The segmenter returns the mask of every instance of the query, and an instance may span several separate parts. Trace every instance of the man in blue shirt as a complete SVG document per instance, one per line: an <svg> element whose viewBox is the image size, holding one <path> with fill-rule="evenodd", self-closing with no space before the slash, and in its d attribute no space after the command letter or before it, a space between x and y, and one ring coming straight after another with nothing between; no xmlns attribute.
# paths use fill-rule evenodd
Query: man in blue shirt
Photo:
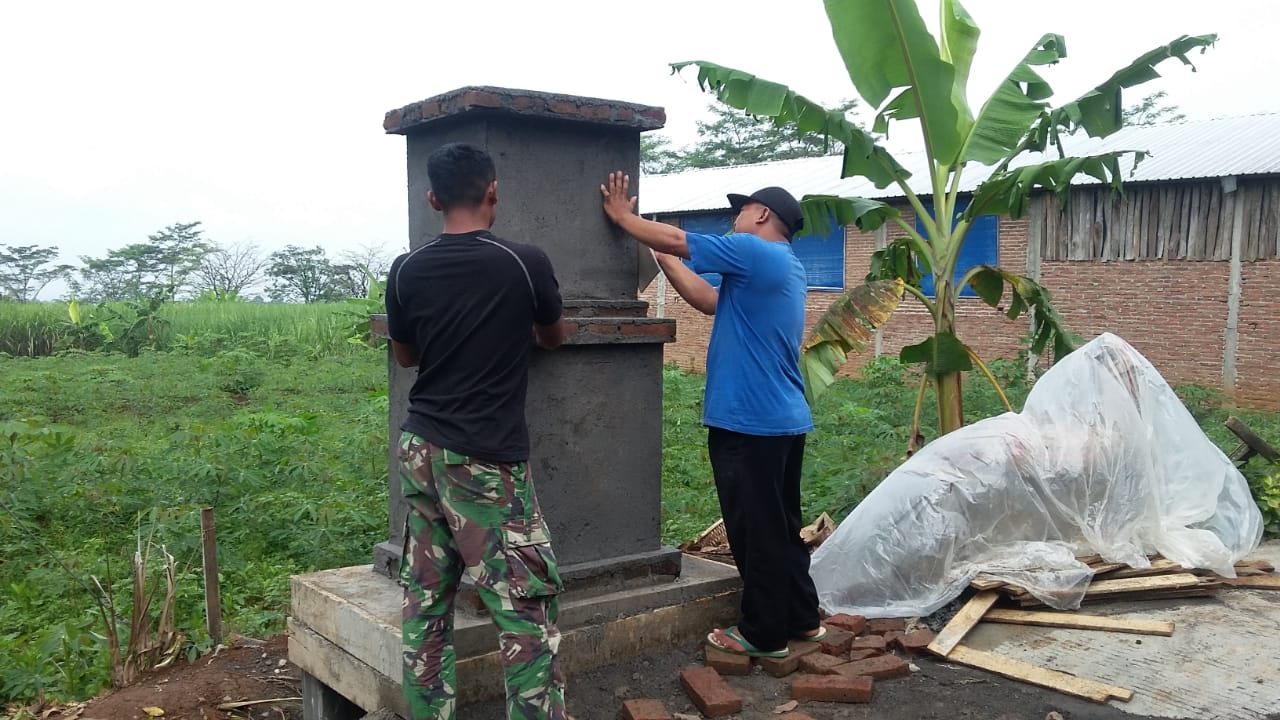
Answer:
<svg viewBox="0 0 1280 720"><path fill-rule="evenodd" d="M727 197L735 213L732 234L722 236L687 233L677 227L643 219L634 213L636 199L629 196L629 176L615 171L601 188L605 213L620 228L651 249L672 286L692 307L714 318L708 351L703 423L708 427L708 449L731 550L744 584L740 623L709 634L706 643L731 653L766 657L786 657L788 639L822 637L816 590L809 575L809 554L801 538L800 482L805 436L813 427L799 368L799 351L805 327L806 275L789 242L804 224L799 204L789 192L773 186L747 196L732 194ZM718 292L697 273L720 273L723 279ZM692 268L679 260L689 258Z"/></svg>

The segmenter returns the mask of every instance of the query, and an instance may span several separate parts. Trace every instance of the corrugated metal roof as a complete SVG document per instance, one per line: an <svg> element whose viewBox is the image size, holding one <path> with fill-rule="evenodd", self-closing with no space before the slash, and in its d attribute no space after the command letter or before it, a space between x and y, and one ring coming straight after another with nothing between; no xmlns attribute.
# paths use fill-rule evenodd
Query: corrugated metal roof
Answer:
<svg viewBox="0 0 1280 720"><path fill-rule="evenodd" d="M1125 163L1125 182L1149 182L1233 176L1280 174L1280 112L1161 125L1126 127L1107 138L1096 139L1081 135L1063 139L1067 155L1091 155L1117 150L1144 150L1150 153L1131 176ZM679 213L728 208L726 192L749 193L764 186L781 185L798 198L812 193L887 199L902 196L896 185L879 190L865 178L840 178L841 160L838 156L789 160L722 168L700 169L665 175L646 175L640 184L640 211L645 214ZM910 182L913 192L929 194L924 152L898 152L894 156L912 175ZM960 190L971 191L990 174L992 168L974 165L967 168ZM1045 156L1027 155L1015 164L1026 165L1057 157L1056 152ZM1076 184L1096 183L1094 179L1080 175Z"/></svg>

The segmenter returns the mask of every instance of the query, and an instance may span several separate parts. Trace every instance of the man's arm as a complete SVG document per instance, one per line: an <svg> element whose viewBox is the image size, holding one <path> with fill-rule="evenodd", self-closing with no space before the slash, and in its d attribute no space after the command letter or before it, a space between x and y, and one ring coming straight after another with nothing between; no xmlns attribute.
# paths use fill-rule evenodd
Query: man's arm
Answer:
<svg viewBox="0 0 1280 720"><path fill-rule="evenodd" d="M400 255L393 262L389 270L384 295L387 321L393 356L399 366L406 368L417 367L419 360L417 350L411 342L403 342L394 338L413 338L412 327L406 323L406 315L401 305L397 280L400 269L408 255Z"/></svg>
<svg viewBox="0 0 1280 720"><path fill-rule="evenodd" d="M391 342L394 356L397 362L401 367L408 368L417 367L419 362L418 354L414 348L406 344L392 339Z"/></svg>
<svg viewBox="0 0 1280 720"><path fill-rule="evenodd" d="M645 219L635 214L636 196L628 197L629 187L629 176L619 171L610 173L608 181L600 187L603 197L603 207L607 216L625 232L643 244L658 252L683 258L690 258L685 232L677 227Z"/></svg>
<svg viewBox="0 0 1280 720"><path fill-rule="evenodd" d="M561 346L570 333L569 331L570 325L564 318L560 318L551 325L542 325L535 323L533 327L533 337L536 344L541 348L551 350Z"/></svg>
<svg viewBox="0 0 1280 720"><path fill-rule="evenodd" d="M718 299L718 291L674 256L655 252L655 259L672 286L680 296L693 308L707 315L715 315Z"/></svg>

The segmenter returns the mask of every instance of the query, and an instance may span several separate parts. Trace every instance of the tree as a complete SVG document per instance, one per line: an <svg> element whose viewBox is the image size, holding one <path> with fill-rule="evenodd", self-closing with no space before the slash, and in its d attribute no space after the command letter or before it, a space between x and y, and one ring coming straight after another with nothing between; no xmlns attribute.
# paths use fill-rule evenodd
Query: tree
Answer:
<svg viewBox="0 0 1280 720"><path fill-rule="evenodd" d="M258 247L251 243L243 242L225 246L219 245L204 256L193 274L193 289L199 294L206 294L218 299L229 299L238 298L248 289L261 281L267 262Z"/></svg>
<svg viewBox="0 0 1280 720"><path fill-rule="evenodd" d="M9 299L21 302L34 301L42 290L54 280L68 277L73 266L65 264L54 264L53 260L59 255L57 246L46 248L34 245L0 245L0 299Z"/></svg>
<svg viewBox="0 0 1280 720"><path fill-rule="evenodd" d="M371 283L385 278L390 268L393 258L384 245L368 243L343 252L339 257L340 263L332 266L333 291L345 298L364 298L368 296Z"/></svg>
<svg viewBox="0 0 1280 720"><path fill-rule="evenodd" d="M274 301L311 303L334 299L336 294L333 285L334 267L321 246L308 249L289 244L285 249L271 254L266 274L273 280L268 287L268 294Z"/></svg>
<svg viewBox="0 0 1280 720"><path fill-rule="evenodd" d="M661 135L643 135L641 141L641 167L645 173L660 174L678 172L694 168L723 167L779 160L840 154L841 145L819 135L799 133L793 122L774 122L767 118L744 115L735 111L731 106L716 101L707 105L714 118L711 122L697 121L699 139L692 148L673 149L670 139ZM857 100L845 100L834 109L847 113L857 108Z"/></svg>
<svg viewBox="0 0 1280 720"><path fill-rule="evenodd" d="M200 221L171 225L148 237L148 243L135 243L109 252L102 258L81 257L83 266L79 271L80 278L71 283L74 294L81 298L98 301L117 300L142 301L157 297L174 298L188 288L188 281L206 255L214 250L214 245L204 239Z"/></svg>
<svg viewBox="0 0 1280 720"><path fill-rule="evenodd" d="M1165 102L1167 95L1166 91L1158 91L1144 97L1140 102L1126 108L1123 113L1124 124L1128 125L1147 126L1180 122L1186 119L1186 115L1182 113L1177 105L1170 105Z"/></svg>
<svg viewBox="0 0 1280 720"><path fill-rule="evenodd" d="M688 169L688 164L684 156L684 151L672 147L670 138L660 134L649 133L641 136L641 170L648 174L663 174L677 172Z"/></svg>
<svg viewBox="0 0 1280 720"><path fill-rule="evenodd" d="M708 107L714 118L711 122L698 121L699 142L685 154L685 162L691 168L722 167L771 161L840 154L842 146L821 135L798 132L794 122L774 122L766 118L741 114L725 103L713 103ZM835 108L836 112L848 113L856 107L857 100L846 100Z"/></svg>
<svg viewBox="0 0 1280 720"><path fill-rule="evenodd" d="M967 84L980 30L958 0L941 0L940 36L936 39L926 27L914 0L825 0L831 32L849 76L863 101L876 110L871 132L855 124L841 111L825 108L780 84L704 61L675 63L673 70L696 66L700 85L723 102L750 115L794 123L801 132L835 140L845 146L842 177L863 176L881 188L896 184L923 224L921 233L890 204L865 198L809 195L801 201L809 231L853 223L865 232L892 222L906 235L873 254L869 284L848 292L818 321L803 347L802 368L811 400L834 381L834 373L852 351L864 348L874 329L890 315L904 292L917 298L932 316L935 333L923 342L902 349L901 361L925 364L919 399L928 382L936 387L940 435L962 427L961 374L977 366L996 384L985 364L957 336L956 300L965 285L1012 320L1030 311L1033 354L1051 349L1055 359L1072 350L1073 342L1051 304L1049 292L1030 279L993 266L957 268L961 248L974 219L987 214L1023 215L1036 188L1054 193L1065 203L1073 177L1083 173L1120 190L1122 158L1142 159L1142 152L1116 151L1081 157L1063 157L1061 138L1080 129L1094 137L1106 137L1122 127L1122 91L1158 76L1153 67L1172 57L1190 65L1187 53L1213 45L1217 36L1182 36L1145 54L1080 97L1054 108L1048 103L1054 92L1036 70L1066 56L1062 36L1045 34L1013 68L975 115L967 102ZM891 122L918 120L930 174L917 186L908 183L909 173L877 140ZM970 164L995 166L987 179L976 187L962 211L958 195L962 174ZM933 275L935 294L929 298L920 288L921 272ZM1056 148L1059 158L1038 161L1023 154ZM931 197L935 213L927 212L922 196Z"/></svg>

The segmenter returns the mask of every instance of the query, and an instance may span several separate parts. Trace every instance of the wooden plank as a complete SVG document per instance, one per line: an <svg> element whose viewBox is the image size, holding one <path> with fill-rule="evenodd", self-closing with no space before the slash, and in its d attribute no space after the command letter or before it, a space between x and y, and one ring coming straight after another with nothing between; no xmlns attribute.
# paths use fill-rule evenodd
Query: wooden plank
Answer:
<svg viewBox="0 0 1280 720"><path fill-rule="evenodd" d="M1275 571L1275 565L1264 559L1245 559L1234 564L1237 569L1244 568L1250 568L1269 573Z"/></svg>
<svg viewBox="0 0 1280 720"><path fill-rule="evenodd" d="M1065 694L1103 704L1112 698L1127 702L1133 698L1133 692L1127 689L1076 676L965 646L957 646L948 657L948 661L989 671L1004 677L1052 689Z"/></svg>
<svg viewBox="0 0 1280 720"><path fill-rule="evenodd" d="M1156 248L1155 255L1160 258L1166 258L1172 223L1172 188L1168 185L1161 185L1159 191L1160 203L1158 209Z"/></svg>
<svg viewBox="0 0 1280 720"><path fill-rule="evenodd" d="M969 631L981 621L982 617L992 606L1000 595L994 591L984 591L973 596L966 604L948 623L928 646L929 651L946 658Z"/></svg>
<svg viewBox="0 0 1280 720"><path fill-rule="evenodd" d="M1003 581L991 579L974 579L969 586L979 591L985 591L998 589L1005 586L1005 582Z"/></svg>
<svg viewBox="0 0 1280 720"><path fill-rule="evenodd" d="M1134 592L1147 592L1155 590L1164 590L1181 589L1198 586L1201 582L1200 578L1191 573L1178 573L1176 574L1147 577L1124 578L1112 580L1105 579L1092 582L1086 592L1086 597L1093 597Z"/></svg>
<svg viewBox="0 0 1280 720"><path fill-rule="evenodd" d="M1259 235L1259 259L1271 259L1275 250L1277 229L1276 220L1277 209L1276 204L1277 196L1275 192L1275 182L1263 184L1263 200L1260 212Z"/></svg>
<svg viewBox="0 0 1280 720"><path fill-rule="evenodd" d="M1170 239L1169 253L1175 255L1180 246L1185 243L1189 228L1189 214L1191 195L1194 191L1194 187L1186 184L1179 184L1176 189L1176 214L1173 235Z"/></svg>
<svg viewBox="0 0 1280 720"><path fill-rule="evenodd" d="M1227 196L1229 199L1224 198L1218 220L1217 244L1214 253L1209 259L1229 259L1234 226L1234 210L1236 203L1243 203L1242 189L1238 186L1236 191Z"/></svg>
<svg viewBox="0 0 1280 720"><path fill-rule="evenodd" d="M1111 236L1111 229L1107 216L1107 210L1110 204L1110 196L1094 191L1090 193L1094 211L1094 218L1100 229L1100 257L1105 260L1114 260L1114 242Z"/></svg>
<svg viewBox="0 0 1280 720"><path fill-rule="evenodd" d="M1197 243L1188 246L1186 259L1197 260L1207 259L1204 253L1204 247L1214 247L1217 241L1219 216L1221 211L1223 194L1220 186L1216 184L1206 189L1206 207L1204 215L1204 231L1197 239Z"/></svg>
<svg viewBox="0 0 1280 720"><path fill-rule="evenodd" d="M1094 604L1110 602L1141 602L1180 599L1215 597L1222 586L1215 584L1201 587L1183 589L1128 593L1090 597L1086 597L1082 600L1082 604ZM1027 599L1018 600L1020 608L1031 610L1046 609L1047 605L1028 595Z"/></svg>
<svg viewBox="0 0 1280 720"><path fill-rule="evenodd" d="M1204 241L1202 240L1206 225L1204 215L1207 211L1208 207L1205 184L1198 184L1191 189L1191 199L1188 223L1188 230L1185 240L1178 249L1178 254L1174 257L1183 258L1187 257L1188 247Z"/></svg>
<svg viewBox="0 0 1280 720"><path fill-rule="evenodd" d="M1151 561L1150 568L1134 568L1127 565L1106 574L1106 580L1115 579L1139 577L1174 573L1187 570L1178 563L1162 558Z"/></svg>
<svg viewBox="0 0 1280 720"><path fill-rule="evenodd" d="M1239 577L1232 579L1223 579L1220 581L1229 587L1262 590L1280 590L1280 575L1261 575L1263 576Z"/></svg>
<svg viewBox="0 0 1280 720"><path fill-rule="evenodd" d="M993 608L983 618L983 622L995 622L1000 623L1114 632L1146 635L1171 636L1174 630L1174 622L1117 617L1102 617L1069 612L1048 612Z"/></svg>

